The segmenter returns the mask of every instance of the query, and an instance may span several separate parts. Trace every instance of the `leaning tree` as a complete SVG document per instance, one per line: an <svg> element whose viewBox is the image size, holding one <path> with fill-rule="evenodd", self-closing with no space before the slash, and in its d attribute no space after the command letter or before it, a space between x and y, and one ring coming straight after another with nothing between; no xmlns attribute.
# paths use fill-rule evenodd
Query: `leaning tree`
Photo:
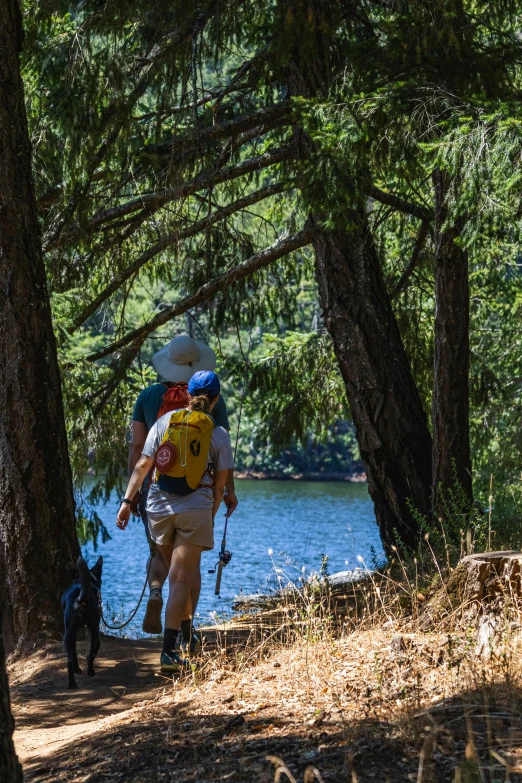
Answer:
<svg viewBox="0 0 522 783"><path fill-rule="evenodd" d="M486 89L492 49L502 43L507 73L515 37L497 35L500 2L491 4L475 24L473 4L367 1L250 3L239 0L160 4L114 4L106 15L96 3L82 3L81 14L45 17L45 7L29 17L34 48L28 50L26 65L32 135L37 143L38 206L43 227L47 269L58 321L71 419L71 441L75 454L108 454L103 442L128 412L124 381L138 379L142 346L173 318L207 306L214 326L252 323L268 306L277 316L292 302L287 290L312 251L325 325L338 360L383 538L387 546L398 538L412 545L419 529L410 504L429 517L432 476L431 438L425 412L431 403L431 382L435 374L434 422L437 445L435 483L449 484L453 459L468 476L466 254L459 243L463 216L456 217L449 201L459 177L444 177L423 147L443 137L449 119L471 104L471 96ZM424 271L437 295L435 367L419 371L417 336L406 296ZM130 304L144 282L160 280L180 293L143 323L132 323ZM454 66L458 42L467 53L460 78ZM399 245L399 263L389 267L388 248ZM81 350L84 338L95 348Z"/></svg>
<svg viewBox="0 0 522 783"><path fill-rule="evenodd" d="M306 45L309 29L323 22L296 9L259 4L254 13L246 3L186 3L171 18L147 9L147 26L133 26L144 12L140 5L120 10L128 25L115 34L113 21L93 12L82 17L83 65L71 63L67 93L56 102L52 80L64 84L55 50L44 53L48 91L41 90L33 127L34 137L53 139L55 149L41 145L39 156L48 155L39 193L49 277L56 301L71 305L66 328L70 335L88 329L98 313L120 311L112 325L113 338L85 357L102 368L102 384L90 397L85 428L113 409L123 378L128 377L146 339L175 317L205 302L217 302L224 319L256 318L257 291L277 284L298 249L313 248L324 321L338 358L383 538L388 546L398 534L403 542L414 545L418 530L406 498L428 516L431 485L431 440L423 407L413 379L386 289L366 207L368 196L425 220L428 211L376 186L368 177L367 187L344 212L341 229L325 230L329 210L311 211L305 206L307 171L317 165L301 127L295 97L325 97L344 64L340 53L349 35L374 35L364 21L350 32L352 10L347 4L329 15L323 42L310 35L322 52L322 61L315 50L321 83L307 83L311 69L296 73L311 52L297 44L301 33ZM142 274L167 274L190 293L135 329L126 329L125 306L133 286ZM91 94L110 72L113 88L105 96ZM223 54L234 42L240 56L238 63ZM79 84L91 79L84 97L79 96ZM259 210L271 210L270 224ZM275 227L270 244L262 246ZM335 53L332 67L328 49Z"/></svg>

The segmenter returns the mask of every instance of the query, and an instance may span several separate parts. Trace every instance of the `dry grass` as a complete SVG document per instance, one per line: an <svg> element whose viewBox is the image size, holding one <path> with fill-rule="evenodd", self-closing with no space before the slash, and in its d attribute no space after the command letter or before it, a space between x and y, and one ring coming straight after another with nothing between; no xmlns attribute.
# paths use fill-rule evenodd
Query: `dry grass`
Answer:
<svg viewBox="0 0 522 783"><path fill-rule="evenodd" d="M478 654L476 625L446 587L453 571L446 543L446 559L442 567L427 537L428 562L403 562L399 556L383 573L368 572L366 580L341 591L330 588L328 581L298 590L287 586L279 607L261 615L251 628L248 644L228 660L229 671L247 673L253 665L274 656L284 670L284 684L278 684L278 707L283 715L297 703L306 719L307 699L313 704L310 720L314 723L330 715L341 721L346 752L342 770L354 781L378 775L369 771L379 765L383 780L399 779L387 766L362 761L361 746L382 729L390 743L409 749L397 766L411 764L412 754L416 754L416 772L405 772L406 778L418 781L445 780L488 783L518 779L522 772L522 667L520 663L522 615L514 595L505 595L505 611L497 615L495 633L487 647ZM270 755L277 768L275 780L297 780L282 760ZM306 767L304 780L320 779L317 766ZM213 667L219 658L212 657L208 662Z"/></svg>
<svg viewBox="0 0 522 783"><path fill-rule="evenodd" d="M50 765L32 770L27 780L93 783L124 780L133 783L152 780L201 783L226 780L265 783L288 780L292 783L387 781L391 783L449 781L456 783L495 783L522 780L522 667L520 663L522 617L512 602L508 613L499 615L496 635L485 656L476 654L476 627L463 615L447 588L452 563L443 556L440 562L428 541L423 560L404 563L399 557L383 573L369 573L364 581L336 590L325 581L297 589L282 575L285 589L276 607L212 629L198 665L180 680L165 679L157 698L131 709L108 726L61 752ZM435 603L436 613L427 610Z"/></svg>

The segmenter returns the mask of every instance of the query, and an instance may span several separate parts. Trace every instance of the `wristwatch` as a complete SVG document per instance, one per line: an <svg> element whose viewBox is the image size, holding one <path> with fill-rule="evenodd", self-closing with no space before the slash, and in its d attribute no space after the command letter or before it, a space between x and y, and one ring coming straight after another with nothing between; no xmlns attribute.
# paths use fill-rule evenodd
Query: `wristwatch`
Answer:
<svg viewBox="0 0 522 783"><path fill-rule="evenodd" d="M123 504L124 503L130 505L132 505L133 501L127 498L123 497L120 502Z"/></svg>

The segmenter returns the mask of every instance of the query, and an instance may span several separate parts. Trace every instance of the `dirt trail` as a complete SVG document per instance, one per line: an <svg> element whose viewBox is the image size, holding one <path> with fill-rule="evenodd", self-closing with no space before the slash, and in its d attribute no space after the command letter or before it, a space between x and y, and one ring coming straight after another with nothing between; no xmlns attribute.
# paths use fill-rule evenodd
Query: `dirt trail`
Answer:
<svg viewBox="0 0 522 783"><path fill-rule="evenodd" d="M12 663L8 667L13 714L15 718L15 745L26 774L45 768L46 759L54 757L77 738L86 741L91 735L110 730L111 726L127 720L135 707L146 707L160 698L167 689L172 689L172 678L159 674L160 639L126 639L102 635L100 652L95 662L96 677L90 678L85 673L88 641L77 640L78 656L83 673L76 676L79 690L68 690L66 664L62 644L53 645ZM253 628L247 623L240 627L227 625L222 628L203 628L206 656L213 656L218 647L223 651L245 643Z"/></svg>
<svg viewBox="0 0 522 783"><path fill-rule="evenodd" d="M84 673L77 676L79 691L72 691L67 688L67 675L64 655L61 646L51 647L9 667L12 704L16 722L15 742L17 750L26 770L78 736L84 737L89 733L102 729L122 713L138 703L155 697L164 685L164 679L158 676L158 662L161 643L157 640L133 640L103 637L101 651L95 665L97 675L91 679ZM85 661L87 642L78 641L79 659Z"/></svg>
<svg viewBox="0 0 522 783"><path fill-rule="evenodd" d="M230 779L231 783L272 783L276 756L284 759L299 783L311 765L318 768L325 783L346 781L397 783L420 779L446 783L468 767L470 735L482 767L492 767L491 749L496 753L496 779L503 763L522 770L522 673L518 665L522 641L512 642L513 664L506 673L504 659L478 662L464 635L450 638L445 633L392 635L387 627L321 640L295 639L292 644L271 640L270 646L259 645L248 627L229 628L226 635L214 628L196 671L178 680L158 676L159 641L104 638L95 678L78 675L79 691L68 691L64 656L58 645L10 665L10 683L16 723L15 740L27 783L216 783ZM79 643L79 652L85 654L85 643ZM421 765L427 766L419 779Z"/></svg>

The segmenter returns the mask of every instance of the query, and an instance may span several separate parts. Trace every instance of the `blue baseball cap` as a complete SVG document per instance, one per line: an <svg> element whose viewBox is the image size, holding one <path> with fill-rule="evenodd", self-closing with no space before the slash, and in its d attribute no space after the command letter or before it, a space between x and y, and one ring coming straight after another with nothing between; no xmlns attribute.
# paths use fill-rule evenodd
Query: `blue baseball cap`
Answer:
<svg viewBox="0 0 522 783"><path fill-rule="evenodd" d="M188 383L188 390L189 394L194 395L201 393L206 394L212 398L216 397L220 392L220 382L218 377L215 372L203 370L193 374Z"/></svg>

